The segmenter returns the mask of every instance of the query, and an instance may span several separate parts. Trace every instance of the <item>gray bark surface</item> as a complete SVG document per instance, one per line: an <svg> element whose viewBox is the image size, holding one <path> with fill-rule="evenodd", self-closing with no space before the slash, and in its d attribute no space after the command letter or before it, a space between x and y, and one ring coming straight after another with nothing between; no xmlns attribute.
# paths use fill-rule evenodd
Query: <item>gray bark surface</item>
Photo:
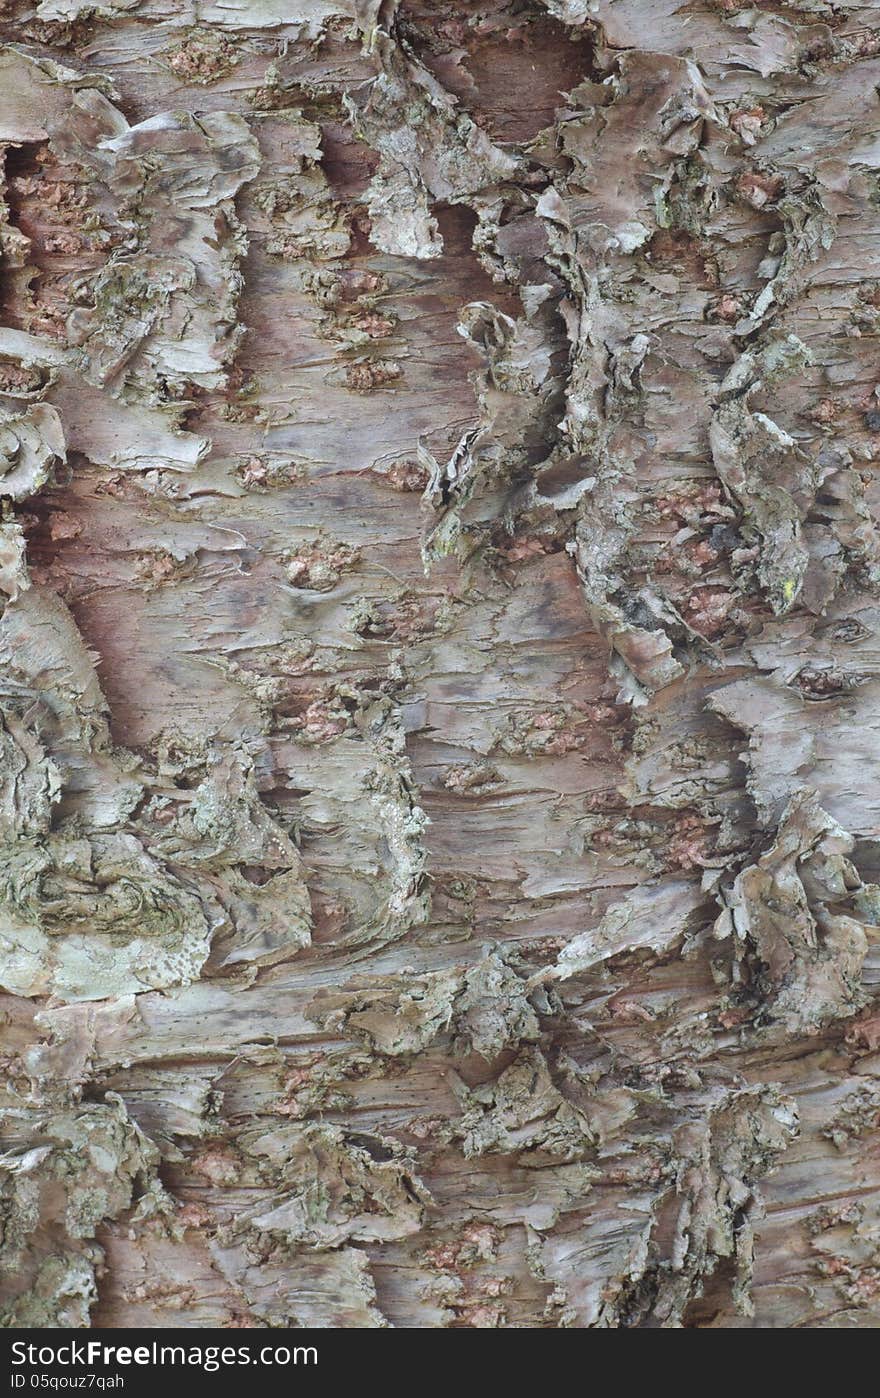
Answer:
<svg viewBox="0 0 880 1398"><path fill-rule="evenodd" d="M880 1320L880 634L877 454L880 304L880 12L875 4L656 0L189 0L7 0L0 12L0 256L0 957L5 1071L0 1103L0 1312L3 1326L875 1328Z"/></svg>

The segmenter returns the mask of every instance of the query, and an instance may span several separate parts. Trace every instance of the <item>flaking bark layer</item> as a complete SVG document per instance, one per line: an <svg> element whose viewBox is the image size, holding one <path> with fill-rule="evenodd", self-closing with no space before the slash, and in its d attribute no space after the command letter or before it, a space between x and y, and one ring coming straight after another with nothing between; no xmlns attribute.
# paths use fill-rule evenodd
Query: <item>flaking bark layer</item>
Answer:
<svg viewBox="0 0 880 1398"><path fill-rule="evenodd" d="M168 6L157 0L8 0L0 17L0 944L5 1079L0 1096L0 1323L8 1326L876 1328L880 1321L880 933L880 490L874 476L880 428L880 12L876 5L592 0L264 0Z"/></svg>

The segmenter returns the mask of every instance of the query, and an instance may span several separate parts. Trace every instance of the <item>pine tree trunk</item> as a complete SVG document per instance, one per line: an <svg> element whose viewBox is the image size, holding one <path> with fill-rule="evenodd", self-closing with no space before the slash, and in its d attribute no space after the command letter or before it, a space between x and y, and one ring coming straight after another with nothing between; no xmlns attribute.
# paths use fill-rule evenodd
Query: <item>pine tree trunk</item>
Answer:
<svg viewBox="0 0 880 1398"><path fill-rule="evenodd" d="M5 1326L876 1327L880 1321L880 1008L880 677L877 508L880 13L872 4L653 0L192 0L6 0L0 20L0 139L5 153L0 350L0 961L4 1021L2 1311Z"/></svg>

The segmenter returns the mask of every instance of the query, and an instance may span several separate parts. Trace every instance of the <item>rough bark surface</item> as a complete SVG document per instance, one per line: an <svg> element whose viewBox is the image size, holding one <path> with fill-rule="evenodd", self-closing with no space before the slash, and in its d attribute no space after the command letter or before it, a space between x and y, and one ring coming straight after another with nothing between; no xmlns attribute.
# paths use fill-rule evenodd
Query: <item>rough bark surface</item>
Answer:
<svg viewBox="0 0 880 1398"><path fill-rule="evenodd" d="M5 1037L0 1142L2 1315L5 1326L876 1327L880 1321L880 769L879 479L880 9L844 0L217 0L6 0L0 11L0 253L0 969Z"/></svg>

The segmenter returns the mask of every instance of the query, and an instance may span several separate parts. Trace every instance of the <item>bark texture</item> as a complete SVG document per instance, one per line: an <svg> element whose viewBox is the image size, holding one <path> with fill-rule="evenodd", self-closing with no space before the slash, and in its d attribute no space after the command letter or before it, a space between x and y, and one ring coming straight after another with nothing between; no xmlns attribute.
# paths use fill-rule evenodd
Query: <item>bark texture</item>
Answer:
<svg viewBox="0 0 880 1398"><path fill-rule="evenodd" d="M878 432L880 10L845 0L200 0L5 0L0 13L0 132L5 170L0 228L0 970L5 1038L0 1143L2 1323L8 1326L871 1327L880 1323L880 661Z"/></svg>

